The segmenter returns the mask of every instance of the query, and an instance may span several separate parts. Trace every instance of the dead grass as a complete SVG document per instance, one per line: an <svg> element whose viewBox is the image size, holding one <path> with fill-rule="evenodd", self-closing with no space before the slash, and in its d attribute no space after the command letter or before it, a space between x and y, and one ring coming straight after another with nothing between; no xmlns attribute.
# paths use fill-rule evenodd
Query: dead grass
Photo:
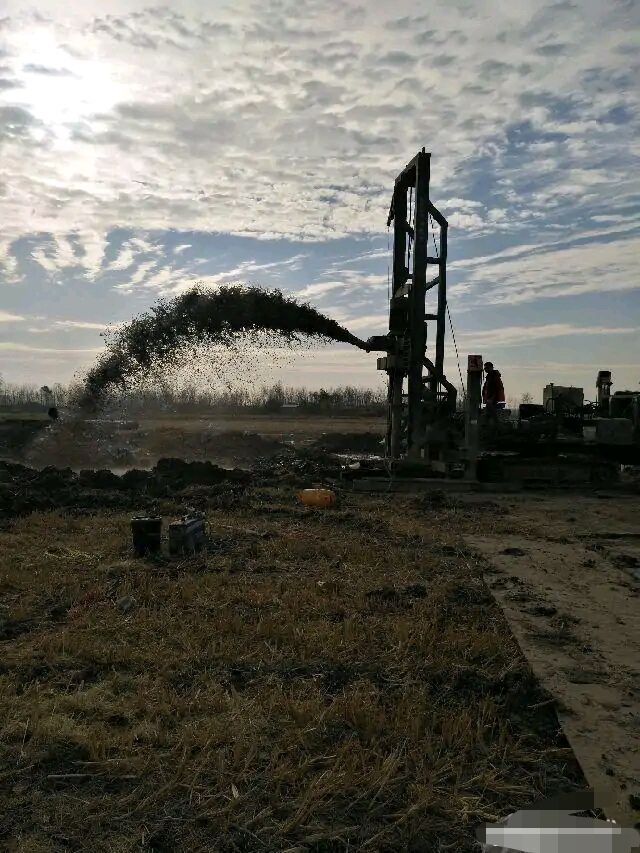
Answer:
<svg viewBox="0 0 640 853"><path fill-rule="evenodd" d="M543 698L472 560L454 546L461 523L475 524L454 506L428 514L416 499L402 498L396 511L385 497L348 496L334 513L298 509L292 493L274 490L252 491L250 505L210 514L213 548L207 556L181 561L136 561L129 556L128 516L102 513L90 518L37 513L0 531L3 565L0 593L0 753L0 837L9 851L92 850L220 851L471 850L474 827L549 793L579 785L581 777L548 705L537 707Z"/></svg>

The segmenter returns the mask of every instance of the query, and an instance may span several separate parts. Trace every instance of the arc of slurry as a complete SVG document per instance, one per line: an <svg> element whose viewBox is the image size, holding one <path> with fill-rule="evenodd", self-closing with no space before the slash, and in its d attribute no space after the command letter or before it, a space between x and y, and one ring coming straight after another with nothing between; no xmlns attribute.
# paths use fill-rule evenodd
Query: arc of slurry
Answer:
<svg viewBox="0 0 640 853"><path fill-rule="evenodd" d="M176 354L181 344L194 340L210 343L218 341L229 346L235 337L253 329L281 334L291 342L299 341L300 336L315 336L346 343L368 352L367 344L336 322L309 305L285 296L279 291L264 291L257 287L227 286L221 288L214 294L204 292L196 286L189 291L169 301L160 300L156 306L120 329L96 364L87 374L78 399L79 409L96 408L105 388L111 385L125 386L129 378L148 368L155 354L161 362Z"/></svg>
<svg viewBox="0 0 640 853"><path fill-rule="evenodd" d="M363 350L369 352L366 342L348 332L347 342L358 348Z"/></svg>

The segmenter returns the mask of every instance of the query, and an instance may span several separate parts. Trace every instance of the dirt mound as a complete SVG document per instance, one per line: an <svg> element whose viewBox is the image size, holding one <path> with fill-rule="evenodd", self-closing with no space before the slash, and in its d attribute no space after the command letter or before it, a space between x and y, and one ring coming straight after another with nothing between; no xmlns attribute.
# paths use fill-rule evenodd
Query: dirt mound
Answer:
<svg viewBox="0 0 640 853"><path fill-rule="evenodd" d="M329 480L341 478L341 464L336 458L321 451L303 449L295 452L291 451L269 456L256 461L252 469L254 481L266 484L282 483L297 486L311 485Z"/></svg>
<svg viewBox="0 0 640 853"><path fill-rule="evenodd" d="M93 468L97 467L112 468L126 468L141 464L145 458L144 444L145 434L137 429L137 424L125 421L102 419L87 420L73 417L67 417L49 425L48 429L38 434L26 448L23 457L27 464L38 468L49 465Z"/></svg>
<svg viewBox="0 0 640 853"><path fill-rule="evenodd" d="M251 467L255 461L283 452L286 447L281 441L249 431L235 430L220 430L219 426L204 419L190 423L189 428L148 422L143 426L133 421L124 421L106 418L94 419L66 417L35 436L21 455L11 454L12 458L38 468L49 465L68 466L77 469L108 469L123 470L134 467L149 469L161 458L175 456L178 449L180 457L189 461L208 460L224 467Z"/></svg>
<svg viewBox="0 0 640 853"><path fill-rule="evenodd" d="M241 470L227 470L207 461L199 461L189 462L176 458L160 459L153 473L157 481L162 484L173 486L208 485L215 485L225 480L240 481L248 481L249 475Z"/></svg>
<svg viewBox="0 0 640 853"><path fill-rule="evenodd" d="M207 462L188 463L178 459L162 459L152 471L132 469L119 476L109 470L83 470L78 474L68 468L55 468L50 466L37 470L15 463L0 462L0 518L15 517L39 510L68 509L84 511L101 508L142 509L152 506L161 498L177 498L194 486L209 486L217 494L216 487L226 484L244 487L251 478L247 472L235 469L228 470ZM206 497L199 493L200 504Z"/></svg>
<svg viewBox="0 0 640 853"><path fill-rule="evenodd" d="M239 455L246 459L263 457L269 454L281 452L284 447L283 443L273 438L264 437L254 432L234 430L230 430L211 434L208 443L211 450L222 455L226 454Z"/></svg>
<svg viewBox="0 0 640 853"><path fill-rule="evenodd" d="M199 429L187 431L178 427L163 427L147 435L144 440L145 448L152 458L174 455L175 448L179 448L181 458L190 461L209 460L225 467L251 467L256 460L278 455L286 450L286 445L276 439L263 436L255 432L238 430L220 430L205 422Z"/></svg>

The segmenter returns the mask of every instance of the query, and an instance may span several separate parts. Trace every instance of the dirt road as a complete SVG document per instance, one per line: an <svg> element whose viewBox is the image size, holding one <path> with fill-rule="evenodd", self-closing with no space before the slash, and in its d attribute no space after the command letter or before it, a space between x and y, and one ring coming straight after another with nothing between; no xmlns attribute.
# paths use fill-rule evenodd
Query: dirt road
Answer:
<svg viewBox="0 0 640 853"><path fill-rule="evenodd" d="M499 502L496 515L505 504L508 513L494 532L467 536L468 545L487 559L485 575L490 590L502 607L520 645L543 685L556 697L559 718L589 782L602 796L607 813L628 824L640 820L640 539L637 496L514 496Z"/></svg>

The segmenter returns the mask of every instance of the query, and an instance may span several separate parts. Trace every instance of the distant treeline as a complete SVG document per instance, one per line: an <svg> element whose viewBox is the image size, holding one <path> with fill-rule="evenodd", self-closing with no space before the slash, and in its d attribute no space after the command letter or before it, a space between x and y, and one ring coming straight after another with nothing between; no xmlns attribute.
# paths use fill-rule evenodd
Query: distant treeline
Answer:
<svg viewBox="0 0 640 853"><path fill-rule="evenodd" d="M50 387L45 385L40 387L29 384L4 383L0 378L0 406L6 409L14 409L26 411L37 411L54 406L65 405L69 397L70 389L62 384L57 383Z"/></svg>
<svg viewBox="0 0 640 853"><path fill-rule="evenodd" d="M105 405L129 414L154 413L197 413L215 410L221 413L247 412L268 413L283 411L353 413L386 415L386 388L373 389L346 385L335 388L313 391L303 387L287 387L277 383L250 390L226 390L204 389L188 384L179 388L159 387L111 394ZM78 388L59 384L38 387L33 385L3 384L0 379L0 409L23 411L45 411L52 406L66 407ZM507 405L515 414L520 403L533 402L532 394L526 393L520 399L510 398ZM458 408L462 409L464 400L463 391L458 389Z"/></svg>
<svg viewBox="0 0 640 853"><path fill-rule="evenodd" d="M163 387L110 394L105 407L132 414L151 413L194 413L216 411L223 413L243 412L272 413L291 411L312 412L356 413L382 415L386 412L386 390L345 386L315 391L304 388L286 387L279 383L250 390L225 390L203 389L190 384L179 388ZM0 385L0 406L6 409L29 411L45 410L52 406L63 408L69 404L75 389L58 384L51 386Z"/></svg>

